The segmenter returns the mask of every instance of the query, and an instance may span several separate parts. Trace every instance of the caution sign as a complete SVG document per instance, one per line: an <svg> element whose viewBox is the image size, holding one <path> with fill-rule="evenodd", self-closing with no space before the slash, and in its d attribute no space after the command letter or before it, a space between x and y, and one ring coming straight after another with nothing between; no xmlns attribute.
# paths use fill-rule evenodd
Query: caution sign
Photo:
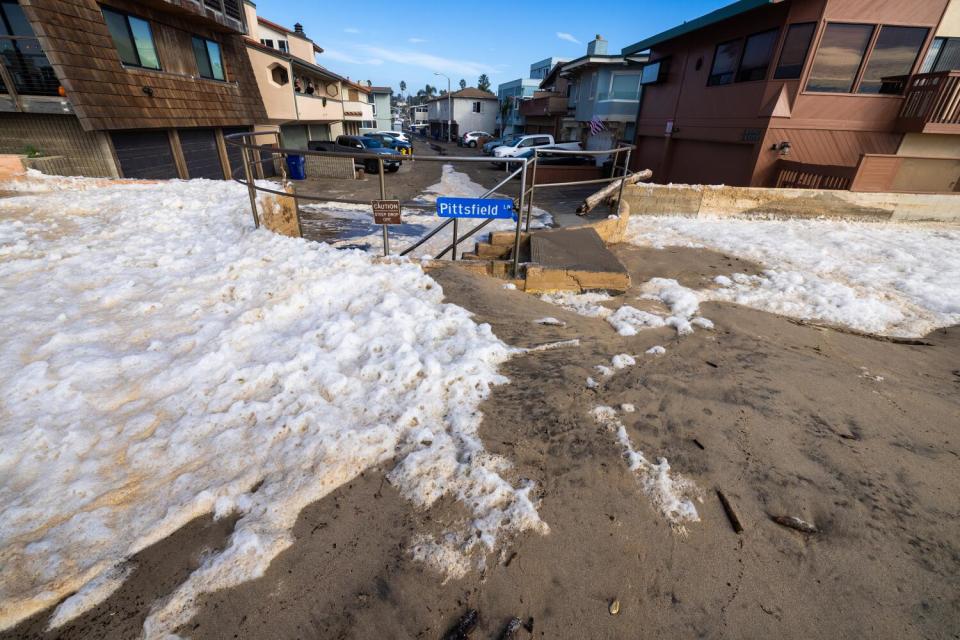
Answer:
<svg viewBox="0 0 960 640"><path fill-rule="evenodd" d="M401 206L399 200L373 200L371 203L375 223L385 225L397 225L402 224L401 217Z"/></svg>

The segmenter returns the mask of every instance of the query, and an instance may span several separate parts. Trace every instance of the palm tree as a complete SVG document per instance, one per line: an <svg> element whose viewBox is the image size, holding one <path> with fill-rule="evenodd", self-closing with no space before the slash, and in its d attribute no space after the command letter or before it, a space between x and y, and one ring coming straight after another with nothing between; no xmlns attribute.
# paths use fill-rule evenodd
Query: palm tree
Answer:
<svg viewBox="0 0 960 640"><path fill-rule="evenodd" d="M478 79L477 87L481 90L488 91L490 87L490 82L487 74L481 74Z"/></svg>
<svg viewBox="0 0 960 640"><path fill-rule="evenodd" d="M437 88L429 84L426 84L424 91L425 97L429 99L431 97L436 94Z"/></svg>
<svg viewBox="0 0 960 640"><path fill-rule="evenodd" d="M406 82L401 80L399 84L400 92L400 97L402 98L407 87Z"/></svg>
<svg viewBox="0 0 960 640"><path fill-rule="evenodd" d="M368 79L369 80L366 80L367 87L371 87L372 85L372 81Z"/></svg>
<svg viewBox="0 0 960 640"><path fill-rule="evenodd" d="M467 84L465 80L466 79L460 79L459 84L461 90L466 88Z"/></svg>

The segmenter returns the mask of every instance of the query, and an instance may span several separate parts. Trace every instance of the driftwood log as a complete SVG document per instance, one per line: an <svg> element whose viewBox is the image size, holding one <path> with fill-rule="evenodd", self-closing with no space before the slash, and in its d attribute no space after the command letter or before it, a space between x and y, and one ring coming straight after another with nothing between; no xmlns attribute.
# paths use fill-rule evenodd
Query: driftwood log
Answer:
<svg viewBox="0 0 960 640"><path fill-rule="evenodd" d="M615 180L585 199L581 205L577 208L577 214L583 214L588 213L606 199L618 191L622 181L624 186L638 182L650 179L653 175L651 170L644 170L625 177L619 180Z"/></svg>

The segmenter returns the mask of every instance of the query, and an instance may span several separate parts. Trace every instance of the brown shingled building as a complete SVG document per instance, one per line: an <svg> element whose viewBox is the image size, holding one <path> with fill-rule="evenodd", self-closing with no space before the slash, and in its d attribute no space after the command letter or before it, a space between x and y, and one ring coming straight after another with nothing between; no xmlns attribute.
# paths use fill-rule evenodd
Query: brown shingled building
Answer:
<svg viewBox="0 0 960 640"><path fill-rule="evenodd" d="M242 39L247 29L240 0L21 0L0 2L0 40L8 40L0 55L0 153L34 153L48 157L43 169L69 175L112 176L144 178L229 178L240 157L235 148L224 145L223 135L249 129L267 117Z"/></svg>

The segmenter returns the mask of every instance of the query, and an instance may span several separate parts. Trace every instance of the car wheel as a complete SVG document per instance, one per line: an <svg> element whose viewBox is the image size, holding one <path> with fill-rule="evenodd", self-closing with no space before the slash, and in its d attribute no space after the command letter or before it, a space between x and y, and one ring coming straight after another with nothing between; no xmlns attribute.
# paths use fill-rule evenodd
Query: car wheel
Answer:
<svg viewBox="0 0 960 640"><path fill-rule="evenodd" d="M475 141L471 141L467 144L470 148L474 148L477 146L477 142Z"/></svg>
<svg viewBox="0 0 960 640"><path fill-rule="evenodd" d="M386 168L386 172L391 173L396 173L400 168L399 166L396 166L392 167L388 167Z"/></svg>
<svg viewBox="0 0 960 640"><path fill-rule="evenodd" d="M371 174L377 174L379 171L379 166L377 162L373 161L366 161L364 167L366 173Z"/></svg>

